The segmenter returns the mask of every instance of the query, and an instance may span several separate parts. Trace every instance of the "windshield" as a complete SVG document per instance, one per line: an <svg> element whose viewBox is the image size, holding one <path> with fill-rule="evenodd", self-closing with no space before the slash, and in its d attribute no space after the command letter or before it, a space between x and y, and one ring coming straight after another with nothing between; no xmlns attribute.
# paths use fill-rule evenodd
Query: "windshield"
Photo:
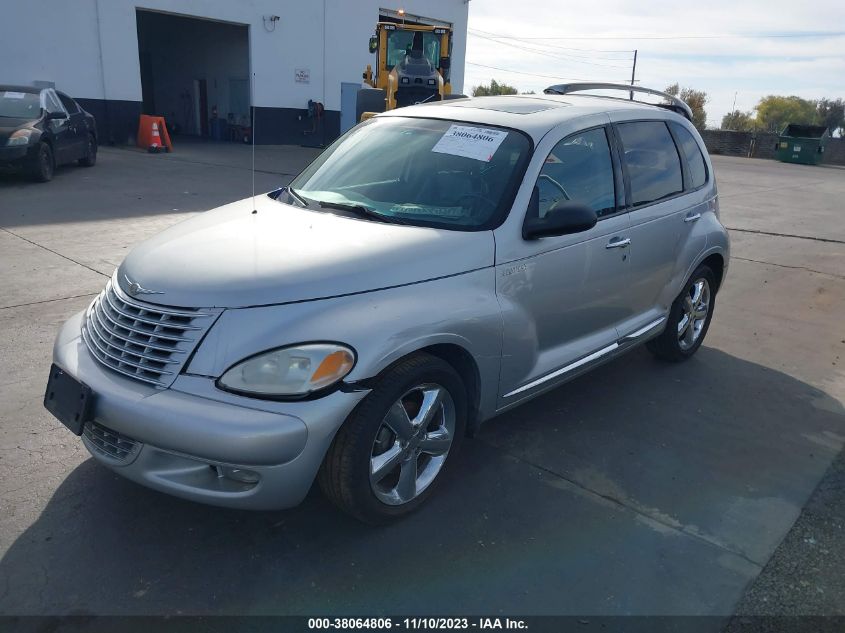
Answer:
<svg viewBox="0 0 845 633"><path fill-rule="evenodd" d="M41 110L40 99L38 93L20 92L9 90L2 90L0 93L0 116L11 118L34 119L39 118Z"/></svg>
<svg viewBox="0 0 845 633"><path fill-rule="evenodd" d="M373 118L356 127L337 141L291 183L293 192L316 206L353 205L364 207L374 221L381 215L387 221L460 230L480 230L494 227L507 211L518 187L530 154L530 142L526 136L513 130L453 121L396 117Z"/></svg>
<svg viewBox="0 0 845 633"><path fill-rule="evenodd" d="M440 65L440 56L441 36L432 32L425 32L396 30L388 32L387 55L386 65L389 70L402 61L413 45L414 35L418 33L422 38L422 49L425 56L435 69Z"/></svg>

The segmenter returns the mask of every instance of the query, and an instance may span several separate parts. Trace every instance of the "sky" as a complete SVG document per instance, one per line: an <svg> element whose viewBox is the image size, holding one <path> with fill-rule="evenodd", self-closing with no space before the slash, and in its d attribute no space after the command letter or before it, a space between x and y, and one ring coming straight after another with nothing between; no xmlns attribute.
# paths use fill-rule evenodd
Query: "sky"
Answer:
<svg viewBox="0 0 845 633"><path fill-rule="evenodd" d="M707 92L707 126L718 127L723 115L735 108L751 112L761 97L771 94L796 95L806 98L845 98L845 0L817 0L811 4L792 0L707 0L694 3L662 0L469 0L469 26L464 90L469 95L472 87L494 78L514 86L521 92L542 90L551 84L577 80L630 82L634 49L638 50L636 76L639 85L661 90L675 82Z"/></svg>

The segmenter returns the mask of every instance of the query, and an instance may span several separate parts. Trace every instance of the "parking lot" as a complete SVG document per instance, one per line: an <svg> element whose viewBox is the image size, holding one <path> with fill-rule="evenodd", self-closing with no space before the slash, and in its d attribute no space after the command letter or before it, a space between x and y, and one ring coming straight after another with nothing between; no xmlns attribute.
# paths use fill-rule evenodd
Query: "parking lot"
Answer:
<svg viewBox="0 0 845 633"><path fill-rule="evenodd" d="M174 154L153 156L130 149L102 148L96 168L61 168L52 183L39 185L12 176L0 176L0 354L4 371L0 379L0 614L468 614L731 614L750 582L760 574L845 442L845 263L845 169L714 156L724 222L732 231L732 261L704 348L688 363L667 366L640 349L488 423L476 439L465 442L460 462L428 505L404 522L385 528L368 528L335 511L315 489L299 509L252 513L201 506L144 489L93 463L79 441L45 411L41 405L54 334L63 321L89 303L133 244L192 214L249 195L252 185L248 146L178 143ZM318 152L305 148L261 146L256 151L255 190L264 191L286 183Z"/></svg>

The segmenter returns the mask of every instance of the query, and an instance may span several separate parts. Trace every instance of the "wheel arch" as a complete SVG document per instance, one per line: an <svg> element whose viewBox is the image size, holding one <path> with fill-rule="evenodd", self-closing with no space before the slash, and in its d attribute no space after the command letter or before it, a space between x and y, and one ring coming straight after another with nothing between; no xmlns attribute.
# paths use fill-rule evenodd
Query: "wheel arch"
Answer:
<svg viewBox="0 0 845 633"><path fill-rule="evenodd" d="M703 265L708 266L713 272L716 278L716 286L715 291L718 292L723 280L725 269L725 259L721 253L715 252L717 253L712 253L703 259L696 267Z"/></svg>
<svg viewBox="0 0 845 633"><path fill-rule="evenodd" d="M461 378L465 386L468 406L467 436L474 436L480 426L482 418L481 411L482 384L481 371L475 358L468 349L454 342L437 342L417 347L411 350L403 350L402 354L394 358L375 375L371 377L357 382L362 386L369 387L399 363L416 354L425 353L438 358L451 366Z"/></svg>

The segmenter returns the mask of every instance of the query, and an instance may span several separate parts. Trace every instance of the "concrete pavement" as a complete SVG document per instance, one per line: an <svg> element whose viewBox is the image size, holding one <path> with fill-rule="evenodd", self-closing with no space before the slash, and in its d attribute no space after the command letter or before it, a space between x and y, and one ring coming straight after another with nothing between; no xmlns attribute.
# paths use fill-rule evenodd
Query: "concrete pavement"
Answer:
<svg viewBox="0 0 845 633"><path fill-rule="evenodd" d="M284 512L246 513L195 505L141 488L94 464L78 441L40 406L54 335L61 321L86 306L133 243L191 214L248 195L251 188L248 147L206 144L159 156L104 147L95 169L63 168L49 185L36 185L5 176L0 182L0 352L5 370L0 383L0 614L331 613L672 614L731 614L747 586L770 559L845 440L845 329L845 227L839 206L845 192L845 171L715 156L724 223L733 229L733 260L706 343L694 359L682 365L664 365L641 349L489 423L476 439L465 443L460 463L426 508L400 524L375 530L345 518L314 492L300 508ZM260 148L256 186L261 192L287 182L316 152L297 148Z"/></svg>

